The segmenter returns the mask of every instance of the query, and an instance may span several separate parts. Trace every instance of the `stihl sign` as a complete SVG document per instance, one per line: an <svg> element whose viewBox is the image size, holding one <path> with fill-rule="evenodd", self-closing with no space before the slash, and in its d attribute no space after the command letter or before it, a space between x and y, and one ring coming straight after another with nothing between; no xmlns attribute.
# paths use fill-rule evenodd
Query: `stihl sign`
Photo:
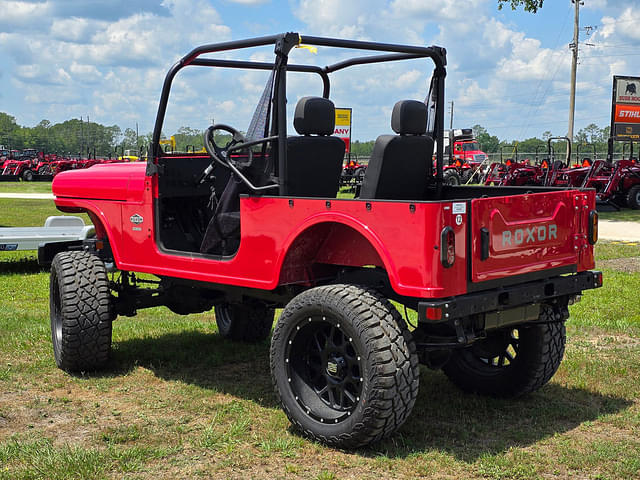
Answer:
<svg viewBox="0 0 640 480"><path fill-rule="evenodd" d="M640 77L613 76L613 87L611 121L611 130L614 141L622 141L635 140L640 138ZM608 158L612 155L610 151Z"/></svg>
<svg viewBox="0 0 640 480"><path fill-rule="evenodd" d="M630 105L625 105L617 104L615 112L615 122L624 123L640 123L640 106Z"/></svg>

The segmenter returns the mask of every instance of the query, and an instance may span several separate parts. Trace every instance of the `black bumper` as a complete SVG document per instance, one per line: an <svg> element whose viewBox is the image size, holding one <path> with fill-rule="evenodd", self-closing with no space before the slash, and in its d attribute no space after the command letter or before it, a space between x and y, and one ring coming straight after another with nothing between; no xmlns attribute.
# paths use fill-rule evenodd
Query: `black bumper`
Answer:
<svg viewBox="0 0 640 480"><path fill-rule="evenodd" d="M496 288L443 299L428 301L419 301L418 306L418 318L420 322L436 323L443 322L476 314L507 310L522 306L544 303L556 298L578 295L584 290L602 287L602 273L598 271L586 271L575 274L555 277ZM434 311L441 310L441 315L433 315ZM427 315L427 309L430 309L430 316Z"/></svg>

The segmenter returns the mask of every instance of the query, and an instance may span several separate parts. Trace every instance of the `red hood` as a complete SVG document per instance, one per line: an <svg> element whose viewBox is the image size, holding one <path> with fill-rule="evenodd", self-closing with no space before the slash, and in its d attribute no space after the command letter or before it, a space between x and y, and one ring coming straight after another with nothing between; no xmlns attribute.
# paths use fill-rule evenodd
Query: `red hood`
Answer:
<svg viewBox="0 0 640 480"><path fill-rule="evenodd" d="M97 164L86 169L64 171L55 176L52 185L52 193L57 197L83 198L128 201L137 201L144 190L146 163L142 162L128 163Z"/></svg>

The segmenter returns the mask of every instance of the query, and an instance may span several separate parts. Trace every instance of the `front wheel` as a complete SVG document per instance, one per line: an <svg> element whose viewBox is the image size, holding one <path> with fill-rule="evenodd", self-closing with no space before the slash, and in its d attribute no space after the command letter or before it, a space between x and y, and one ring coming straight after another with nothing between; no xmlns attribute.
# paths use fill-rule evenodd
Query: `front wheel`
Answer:
<svg viewBox="0 0 640 480"><path fill-rule="evenodd" d="M104 367L110 358L114 312L106 269L103 262L97 256L81 251L59 252L53 259L50 277L50 318L54 357L58 367L68 372L91 371Z"/></svg>
<svg viewBox="0 0 640 480"><path fill-rule="evenodd" d="M451 358L443 368L444 372L452 382L465 391L499 397L516 397L536 391L547 383L556 372L562 360L565 348L566 334L564 322L555 321L553 308L543 305L540 316L540 322L548 322L508 328L490 332L486 339L477 342L467 348L453 352Z"/></svg>
<svg viewBox="0 0 640 480"><path fill-rule="evenodd" d="M629 189L627 196L626 201L628 207L632 209L640 209L640 185L636 185Z"/></svg>
<svg viewBox="0 0 640 480"><path fill-rule="evenodd" d="M33 181L33 173L32 171L27 169L27 170L24 171L22 175L22 179L25 181Z"/></svg>
<svg viewBox="0 0 640 480"><path fill-rule="evenodd" d="M390 302L374 291L353 285L328 285L307 290L293 299L284 309L273 333L270 356L271 374L277 396L290 421L306 435L326 444L343 448L354 448L374 442L390 435L406 421L418 396L419 366L414 342L402 318Z"/></svg>
<svg viewBox="0 0 640 480"><path fill-rule="evenodd" d="M460 185L461 181L460 177L456 170L453 168L448 169L444 170L443 175L444 184L454 186Z"/></svg>

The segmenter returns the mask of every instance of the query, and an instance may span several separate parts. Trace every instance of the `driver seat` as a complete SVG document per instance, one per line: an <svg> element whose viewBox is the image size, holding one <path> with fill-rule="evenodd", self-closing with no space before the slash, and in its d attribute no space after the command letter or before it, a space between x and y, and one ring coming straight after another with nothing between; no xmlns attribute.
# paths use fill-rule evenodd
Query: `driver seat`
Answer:
<svg viewBox="0 0 640 480"><path fill-rule="evenodd" d="M345 143L340 138L332 136L335 126L335 107L331 100L320 97L303 97L297 103L294 115L294 127L300 136L287 137L287 155L286 168L284 174L279 180L284 183L284 194L288 196L335 198L338 190L345 149Z"/></svg>

